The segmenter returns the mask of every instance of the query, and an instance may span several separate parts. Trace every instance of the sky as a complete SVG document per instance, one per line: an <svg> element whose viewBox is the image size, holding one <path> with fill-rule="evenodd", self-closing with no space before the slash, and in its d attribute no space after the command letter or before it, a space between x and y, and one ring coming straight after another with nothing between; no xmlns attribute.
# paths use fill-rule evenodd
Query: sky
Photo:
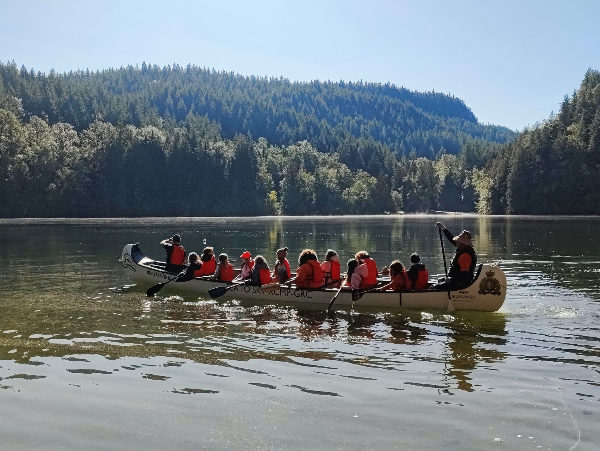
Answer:
<svg viewBox="0 0 600 451"><path fill-rule="evenodd" d="M466 1L457 0L381 1L326 0L278 1L249 0L243 1L121 1L2 0L0 11L0 60L46 72L53 68L58 72L81 69L99 70L143 63L195 65L247 75L273 76L302 81L314 80L388 82L413 90L448 93L461 98L481 122L502 125L519 131L557 112L564 97L578 88L588 67L600 71L600 36L597 21L600 16L600 0L544 1L540 0Z"/></svg>

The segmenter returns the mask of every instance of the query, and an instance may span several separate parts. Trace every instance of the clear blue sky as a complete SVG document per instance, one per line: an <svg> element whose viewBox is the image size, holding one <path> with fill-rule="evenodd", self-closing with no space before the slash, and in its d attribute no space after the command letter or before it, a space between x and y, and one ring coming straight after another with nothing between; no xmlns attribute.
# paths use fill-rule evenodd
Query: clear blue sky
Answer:
<svg viewBox="0 0 600 451"><path fill-rule="evenodd" d="M46 72L53 68L59 72L87 68L91 70L147 63L184 65L188 63L250 75L283 76L292 80L358 80L394 83L414 90L450 93L464 100L480 121L520 129L548 117L551 111L557 112L562 98L577 88L588 68L600 69L600 0L561 1L411 1L266 1L258 0L236 1L73 1L3 0L0 12L0 59Z"/></svg>

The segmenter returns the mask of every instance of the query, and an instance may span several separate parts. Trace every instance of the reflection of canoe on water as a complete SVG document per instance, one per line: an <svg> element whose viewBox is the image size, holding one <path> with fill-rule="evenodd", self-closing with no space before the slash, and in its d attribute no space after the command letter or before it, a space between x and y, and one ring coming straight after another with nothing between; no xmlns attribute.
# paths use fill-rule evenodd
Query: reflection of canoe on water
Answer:
<svg viewBox="0 0 600 451"><path fill-rule="evenodd" d="M473 283L464 289L447 292L426 291L390 292L374 292L366 293L356 302L356 306L366 306L388 308L428 309L448 309L449 295L455 310L497 311L503 304L506 294L506 279L502 270L498 267L485 264L479 266ZM240 285L229 290L223 297L231 299L252 299L256 300L288 303L321 304L325 309L338 290L334 289L310 290L282 287L265 291L259 287ZM165 263L152 260L146 257L137 245L129 244L123 248L121 261L125 272L132 281L142 286L147 287L172 279L176 275L165 270ZM189 293L204 295L212 288L228 285L226 283L196 278L180 283L175 281L165 286L165 291ZM336 306L349 306L353 304L351 291L342 291L335 302Z"/></svg>

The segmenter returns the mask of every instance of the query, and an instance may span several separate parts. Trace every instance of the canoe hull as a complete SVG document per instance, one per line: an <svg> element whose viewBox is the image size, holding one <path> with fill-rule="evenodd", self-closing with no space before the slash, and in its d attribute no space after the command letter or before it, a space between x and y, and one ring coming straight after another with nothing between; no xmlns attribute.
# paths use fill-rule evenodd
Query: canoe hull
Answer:
<svg viewBox="0 0 600 451"><path fill-rule="evenodd" d="M448 310L449 297L455 310L498 311L503 304L506 294L506 278L500 267L483 264L477 278L472 285L462 290L438 292L434 291L404 292L383 292L366 293L353 305L395 309L414 309L423 310L427 309ZM310 290L283 287L267 291L255 286L240 285L232 288L219 299L245 299L289 304L294 303L322 305L326 307L338 289ZM143 287L148 287L172 279L175 275L164 270L164 265L147 258L136 245L130 244L124 247L120 261L127 276L135 283ZM195 278L182 283L174 281L168 284L161 293L184 293L206 297L209 289L227 285L226 283ZM353 306L351 291L341 291L335 302L336 307Z"/></svg>

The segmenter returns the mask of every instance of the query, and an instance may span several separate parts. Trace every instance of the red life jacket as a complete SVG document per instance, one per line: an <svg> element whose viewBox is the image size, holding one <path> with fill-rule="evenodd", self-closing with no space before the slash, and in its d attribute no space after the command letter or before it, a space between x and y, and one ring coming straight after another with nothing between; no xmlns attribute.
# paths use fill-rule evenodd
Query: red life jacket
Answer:
<svg viewBox="0 0 600 451"><path fill-rule="evenodd" d="M260 277L260 281L261 285L263 285L271 283L271 277L270 270L265 268L260 268L259 271Z"/></svg>
<svg viewBox="0 0 600 451"><path fill-rule="evenodd" d="M220 273L219 277L221 281L226 282L230 282L233 280L234 276L234 270L232 265L228 263L226 264L221 264L220 269Z"/></svg>
<svg viewBox="0 0 600 451"><path fill-rule="evenodd" d="M209 261L202 261L202 274L200 275L213 275L216 269L216 261L213 255Z"/></svg>
<svg viewBox="0 0 600 451"><path fill-rule="evenodd" d="M179 245L173 244L172 247L172 251L169 263L173 265L182 265L184 264L185 256L185 251L183 247Z"/></svg>
<svg viewBox="0 0 600 451"><path fill-rule="evenodd" d="M278 260L275 266L273 273L273 277L277 276L278 267L282 265L282 263L285 267L287 272L287 278L290 279L291 277L291 271L289 263L287 259L288 258L284 258L283 262L280 260Z"/></svg>
<svg viewBox="0 0 600 451"><path fill-rule="evenodd" d="M203 265L201 261L198 261L193 264L193 265L197 267L197 269L195 269L193 273L193 277L200 277L204 274L202 274L203 270Z"/></svg>
<svg viewBox="0 0 600 451"><path fill-rule="evenodd" d="M373 286L377 285L378 281L377 279L378 273L377 267L375 261L369 257L367 257L362 259L363 263L367 265L368 273L366 278L363 282L365 286Z"/></svg>
<svg viewBox="0 0 600 451"><path fill-rule="evenodd" d="M428 284L429 276L428 270L426 269L421 269L423 270L419 270L417 279L413 289L416 290L422 290L426 288Z"/></svg>
<svg viewBox="0 0 600 451"><path fill-rule="evenodd" d="M341 280L341 276L340 273L341 267L339 262L337 261L331 260L331 272L330 276L332 281L337 281Z"/></svg>
<svg viewBox="0 0 600 451"><path fill-rule="evenodd" d="M339 281L341 280L340 271L340 263L331 259L330 261L326 261L321 264L321 268L324 270L324 275L325 283L328 284Z"/></svg>

